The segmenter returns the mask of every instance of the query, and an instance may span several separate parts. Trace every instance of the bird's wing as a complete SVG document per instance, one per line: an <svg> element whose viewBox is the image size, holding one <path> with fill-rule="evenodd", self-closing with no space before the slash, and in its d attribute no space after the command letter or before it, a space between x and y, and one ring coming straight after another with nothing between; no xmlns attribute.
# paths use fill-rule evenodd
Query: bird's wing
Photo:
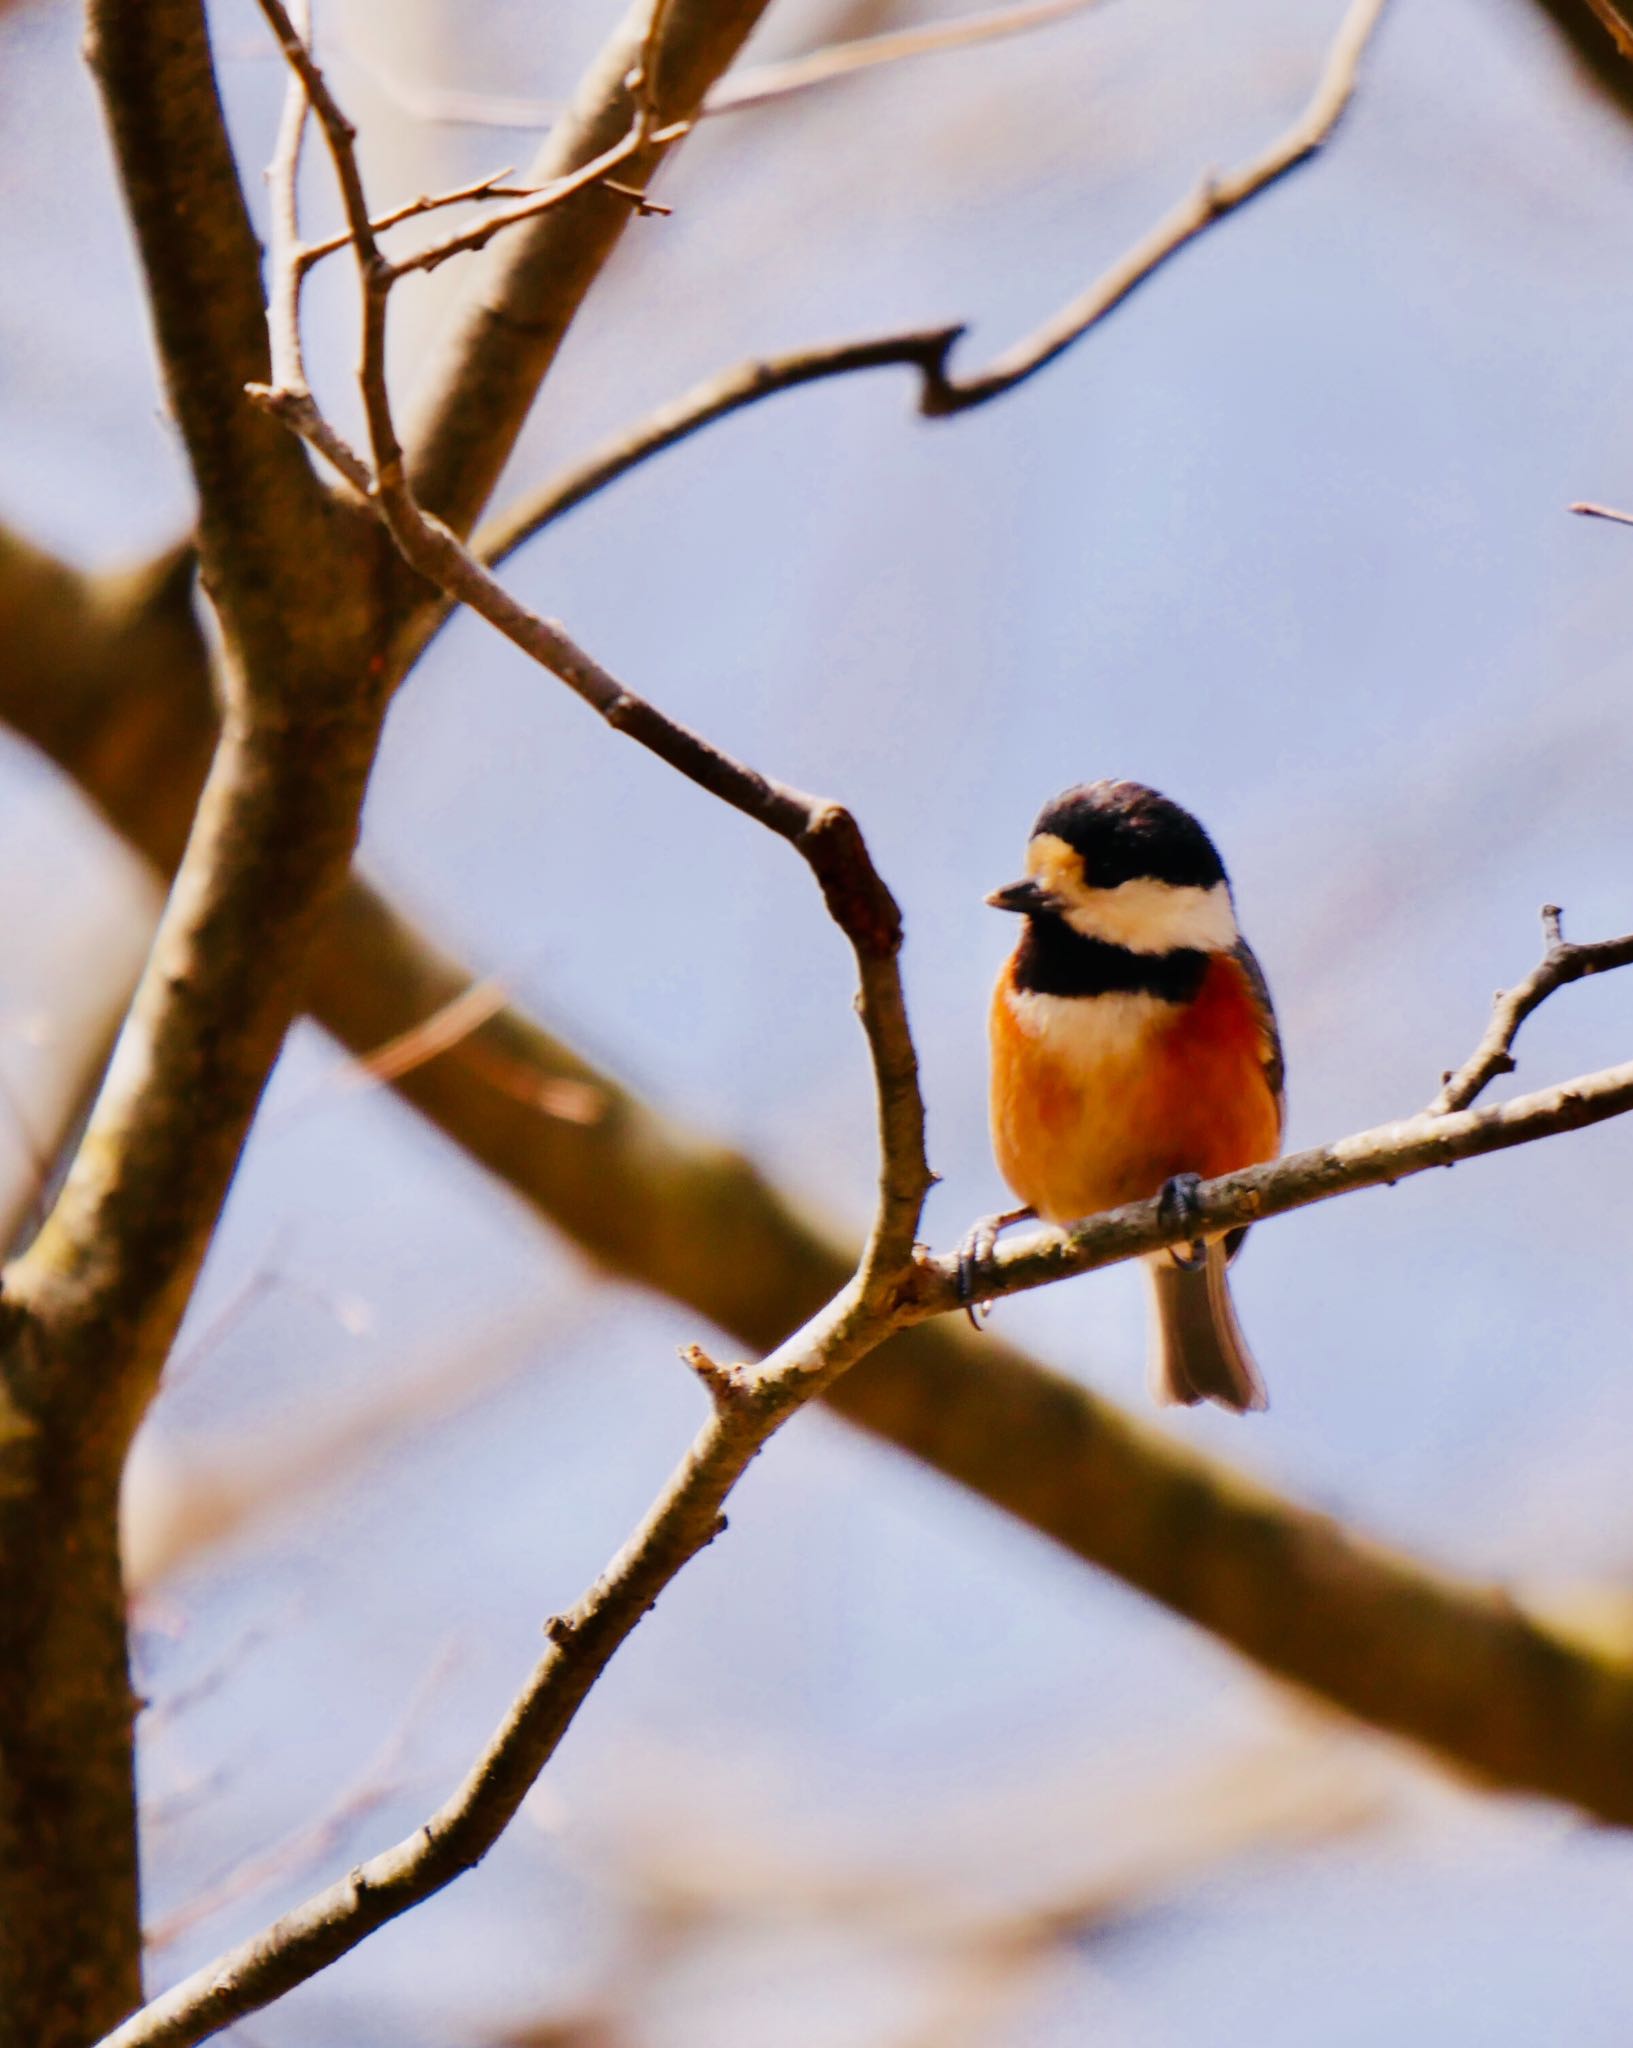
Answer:
<svg viewBox="0 0 1633 2048"><path fill-rule="evenodd" d="M1265 1077L1281 1113L1285 1113L1285 1066L1281 1041L1268 984L1255 954L1246 939L1239 939L1231 955L1241 969L1258 1016L1262 1032L1262 1058Z"/></svg>

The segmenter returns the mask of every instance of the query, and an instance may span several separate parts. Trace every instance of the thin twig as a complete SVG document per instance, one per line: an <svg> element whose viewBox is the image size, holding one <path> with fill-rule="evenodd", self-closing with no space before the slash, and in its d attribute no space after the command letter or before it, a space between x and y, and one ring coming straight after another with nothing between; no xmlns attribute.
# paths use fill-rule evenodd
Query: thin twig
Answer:
<svg viewBox="0 0 1633 2048"><path fill-rule="evenodd" d="M530 611L496 581L446 526L420 509L407 483L386 380L385 319L393 272L379 257L355 151L355 134L306 44L294 34L281 0L259 0L311 102L336 170L365 300L359 382L372 446L372 500L407 561L453 601L467 603L613 724L706 790L789 841L811 866L832 916L853 945L861 981L859 1005L878 1081L881 1145L881 1208L862 1271L865 1291L910 1252L929 1172L924 1162L923 1113L897 963L901 934L900 913L869 858L855 822L844 808L773 781L737 762L629 690L570 637L563 627ZM327 453L338 439L307 395L255 387L250 395ZM648 132L656 102L648 72L637 71L631 88L638 105L636 131ZM651 37L660 30L662 0L657 1L643 65L651 65ZM356 479L358 458L347 451L345 473Z"/></svg>
<svg viewBox="0 0 1633 2048"><path fill-rule="evenodd" d="M1561 987L1595 974L1633 964L1633 935L1589 944L1567 942L1562 937L1559 907L1547 904L1541 912L1546 952L1531 974L1509 991L1497 991L1491 1021L1478 1047L1462 1067L1443 1076L1443 1086L1426 1113L1439 1116L1468 1107L1493 1079L1516 1070L1512 1047L1521 1025L1545 999Z"/></svg>
<svg viewBox="0 0 1633 2048"><path fill-rule="evenodd" d="M475 537L472 552L494 567L543 529L633 469L719 419L780 392L835 377L873 369L906 365L920 370L927 388L944 381L947 355L964 330L957 325L805 349L783 357L747 361L709 379L604 442L486 524Z"/></svg>
<svg viewBox="0 0 1633 2048"><path fill-rule="evenodd" d="M393 266L399 275L433 270L457 255L480 250L502 231L551 210L593 185L610 183L610 174L651 147L666 146L686 135L692 123L674 122L649 134L638 121L624 137L574 171L502 209L404 258ZM637 210L645 214L662 211L645 203L643 195L636 194ZM628 188L618 187L622 196L630 197Z"/></svg>
<svg viewBox="0 0 1633 2048"><path fill-rule="evenodd" d="M1227 178L1210 178L1058 314L979 373L960 378L950 369L952 351L966 329L960 323L808 348L769 359L751 360L718 374L611 438L488 523L477 539L475 552L490 566L613 481L708 425L746 406L812 382L898 364L920 373L919 411L928 418L948 418L979 407L1017 387L1087 335L1188 244L1317 154L1334 132L1356 89L1361 61L1387 0L1353 0L1313 94L1297 121L1257 159Z"/></svg>
<svg viewBox="0 0 1633 2048"><path fill-rule="evenodd" d="M144 1946L150 1953L169 1946L223 1909L327 1857L369 1816L400 1793L402 1762L432 1696L443 1684L454 1664L455 1644L445 1644L415 1688L376 1756L330 1811L294 1830L256 1856L239 1857L203 1884L189 1899L144 1929Z"/></svg>
<svg viewBox="0 0 1633 2048"><path fill-rule="evenodd" d="M719 81L708 93L700 110L699 119L753 109L896 62L970 48L1049 27L1099 4L1099 0L1033 0L1022 4L827 46L793 59L750 68ZM407 81L348 44L345 53L404 113L428 122L519 131L548 128L563 110L558 101L468 91Z"/></svg>
<svg viewBox="0 0 1633 2048"><path fill-rule="evenodd" d="M1388 0L1351 0L1310 101L1291 126L1260 157L1225 177L1207 177L1116 265L1035 332L1002 354L978 377L928 385L920 407L929 416L944 416L986 402L1030 378L1093 328L1193 240L1266 191L1320 150L1334 133L1353 97L1363 56Z"/></svg>
<svg viewBox="0 0 1633 2048"><path fill-rule="evenodd" d="M513 167L507 167L433 194L423 194L373 218L371 226L376 236L423 215L457 205L504 198L528 198L536 195L540 187L508 185L503 181L512 175ZM307 268L353 244L350 230L342 230L321 241L301 246L300 261ZM292 87L305 107L309 105L297 82Z"/></svg>
<svg viewBox="0 0 1633 2048"><path fill-rule="evenodd" d="M1570 507L1571 512L1633 527L1633 514L1610 506L1591 501L1576 501Z"/></svg>
<svg viewBox="0 0 1633 2048"><path fill-rule="evenodd" d="M720 81L706 97L702 112L707 117L757 108L884 65L967 49L1052 26L1099 4L1099 0L1031 0L1031 4L1014 5L974 15L892 31L823 48L793 59L757 67Z"/></svg>
<svg viewBox="0 0 1633 2048"><path fill-rule="evenodd" d="M267 172L270 200L270 224L268 317L273 379L283 388L304 393L309 388L305 369L300 302L310 253L302 249L299 222L299 173L312 104L299 78L291 73L286 90L274 154ZM310 0L294 0L290 13L291 29L303 42L310 38Z"/></svg>

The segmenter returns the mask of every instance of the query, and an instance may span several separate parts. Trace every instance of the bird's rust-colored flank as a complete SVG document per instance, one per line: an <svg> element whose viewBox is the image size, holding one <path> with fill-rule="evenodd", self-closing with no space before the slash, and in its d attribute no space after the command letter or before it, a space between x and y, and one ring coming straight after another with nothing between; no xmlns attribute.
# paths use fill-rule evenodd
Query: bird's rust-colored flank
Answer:
<svg viewBox="0 0 1633 2048"><path fill-rule="evenodd" d="M1281 1108L1267 1070L1270 1042L1263 1013L1249 979L1234 957L1221 953L1212 958L1194 1001L1174 1005L1139 996L1064 1003L1046 1008L1016 991L1009 971L1000 978L992 1007L992 1126L998 1162L1010 1185L1046 1220L1062 1223L1157 1192L1175 1173L1195 1172L1209 1178L1272 1158L1280 1151ZM1121 1029L1120 1005L1141 1007Z"/></svg>

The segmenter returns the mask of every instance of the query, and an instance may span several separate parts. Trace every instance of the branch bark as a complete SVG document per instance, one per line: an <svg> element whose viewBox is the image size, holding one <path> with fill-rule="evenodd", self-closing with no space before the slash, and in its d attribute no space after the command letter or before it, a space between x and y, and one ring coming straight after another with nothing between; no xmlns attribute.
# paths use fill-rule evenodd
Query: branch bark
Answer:
<svg viewBox="0 0 1633 2048"><path fill-rule="evenodd" d="M132 1727L115 1510L124 1455L175 1331L284 1028L307 939L347 868L384 693L368 684L379 536L321 486L308 460L250 406L242 389L268 362L258 262L215 91L201 0L92 0L89 43L146 277L164 381L198 490L200 567L220 622L225 725L152 954L67 1179L37 1237L5 1270L0 1327L0 1549L12 1571L0 1613L0 2044L75 2048L140 1997ZM179 562L140 597L147 643L186 635L187 590ZM46 564L13 548L3 574L35 617ZM68 705L43 716L63 750L85 743ZM142 753L151 736L138 709L122 725ZM143 821L157 838L176 829L149 812Z"/></svg>
<svg viewBox="0 0 1633 2048"><path fill-rule="evenodd" d="M1228 177L1205 177L1195 190L1088 287L1033 333L999 356L986 370L960 377L951 367L952 354L966 329L959 323L812 347L729 368L610 438L497 516L477 535L473 551L492 568L539 532L630 471L716 421L776 394L828 379L896 365L919 372L919 412L926 418L948 418L978 408L1023 384L1094 330L1185 247L1318 154L1331 138L1354 96L1363 57L1382 18L1386 0L1352 0L1310 99L1294 123L1256 159Z"/></svg>
<svg viewBox="0 0 1633 2048"><path fill-rule="evenodd" d="M989 1335L978 1338L950 1315L909 1327L825 1394L838 1412L1227 1642L1269 1670L1500 1783L1565 1799L1608 1819L1629 1821L1623 1764L1633 1708L1623 1662L1517 1608L1506 1591L1442 1574L1226 1469ZM855 1259L741 1157L663 1116L510 1006L441 1055L393 1079L393 1087L608 1271L684 1305L758 1355L772 1350L842 1285ZM315 1015L359 1054L397 1037L471 988L470 971L437 950L357 878L335 908L312 959L307 999ZM98 633L144 669L148 633L163 647L171 624L98 595L86 630L85 669L115 691L119 670L101 670ZM117 826L135 797L117 775L118 748L57 758L84 773ZM602 1105L594 1121L561 1120L545 1106L556 1083L586 1091ZM21 670L0 672L20 688L0 709L16 724L48 701ZM95 731L94 696L87 680L82 732ZM201 667L187 702L207 701Z"/></svg>
<svg viewBox="0 0 1633 2048"><path fill-rule="evenodd" d="M411 487L418 502L460 534L468 532L490 494L579 307L621 238L633 211L627 198L594 185L493 247L478 270L461 310L427 374L423 397L405 430ZM635 123L636 104L627 81L641 58L654 0L638 0L595 62L529 173L540 187L568 176L617 145ZM662 126L690 120L763 12L768 0L671 0L664 18L653 83ZM654 144L629 165L633 183L643 190L671 145Z"/></svg>
<svg viewBox="0 0 1633 2048"><path fill-rule="evenodd" d="M783 1419L901 1328L964 1305L956 1262L920 1256L914 1240L928 1179L922 1110L897 965L901 923L848 815L749 772L621 686L553 623L537 618L493 581L444 524L421 509L405 476L384 378L387 276L380 271L349 129L277 0L260 0L305 87L334 154L366 299L361 381L373 460L368 494L408 563L451 598L468 603L604 715L702 787L799 847L856 954L880 1111L881 1188L873 1233L854 1280L760 1367L721 1367L694 1348L689 1357L709 1393L714 1413L644 1522L575 1609L547 1626L552 1645L462 1787L416 1834L190 1979L110 2035L110 2048L187 2048L323 1968L375 1929L447 1884L497 1840L606 1664L670 1580L724 1525L719 1512L734 1483ZM1200 1187L1184 1220L1167 1222L1159 1199L1089 1220L1069 1233L1000 1256L992 1291L1009 1291L1193 1237L1200 1221L1212 1234L1332 1195L1633 1109L1633 1063L1514 1104L1429 1115ZM263 390L258 398L355 477L360 465L300 389ZM1592 1706L1633 1712L1633 1663ZM1551 1698L1550 1734L1570 1700Z"/></svg>
<svg viewBox="0 0 1633 2048"><path fill-rule="evenodd" d="M721 1510L738 1478L788 1414L838 1381L895 1327L959 1307L956 1260L920 1260L914 1275L871 1260L855 1282L758 1367L722 1367L694 1347L687 1356L711 1397L712 1416L641 1525L573 1611L546 1624L551 1646L461 1786L418 1831L203 1968L111 2033L103 2048L188 2048L289 1990L474 1866L504 1831L601 1673L667 1584L724 1526ZM1463 1762L1511 1784L1584 1801L1606 1817L1633 1823L1633 1790L1624 1763L1633 1732L1633 1660L1596 1651L1518 1610L1511 1601L1436 1577L1239 1482L1228 1505L1198 1492L1169 1546L1171 1605L1189 1584L1233 1585L1246 1528L1282 1578L1283 1601L1247 1610L1261 1662L1306 1680L1302 1608L1286 1597L1295 1590L1314 1608L1342 1607L1348 1624L1322 1636L1326 1689L1366 1699L1378 1724L1439 1743ZM1214 1228L1269 1217L1355 1188L1633 1108L1633 1064L1492 1110L1424 1117L1205 1185L1198 1195L1204 1220ZM1131 1257L1194 1232L1195 1218L1165 1228L1154 1200L1094 1219L1061 1239L1060 1272ZM1024 1249L999 1261L1007 1291L1037 1283L1042 1251ZM1207 1514L1225 1504L1238 1541L1215 1558ZM894 1197L887 1142L877 1245ZM1379 1688L1378 1636L1391 1641L1387 1689ZM882 1107L891 1095L888 1063L875 1060ZM1397 1688L1404 1671L1413 1680L1409 1699ZM1469 1715L1471 1681L1482 1710Z"/></svg>

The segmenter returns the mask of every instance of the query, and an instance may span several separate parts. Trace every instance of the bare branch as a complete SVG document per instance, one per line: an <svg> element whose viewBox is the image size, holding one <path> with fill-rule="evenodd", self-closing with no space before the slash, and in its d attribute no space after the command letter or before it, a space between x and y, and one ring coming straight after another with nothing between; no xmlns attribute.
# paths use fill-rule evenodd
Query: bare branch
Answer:
<svg viewBox="0 0 1633 2048"><path fill-rule="evenodd" d="M728 74L710 89L702 102L699 119L756 108L896 62L967 49L1052 26L1099 4L1099 0L1024 0L1022 4L827 46L792 59ZM373 83L411 117L432 122L516 130L546 129L564 112L560 103L423 85L406 80L348 47L347 56L362 65Z"/></svg>
<svg viewBox="0 0 1633 2048"><path fill-rule="evenodd" d="M1014 389L1091 332L1182 248L1318 153L1336 128L1355 91L1362 57L1382 14L1386 0L1353 0L1312 97L1299 119L1258 159L1226 179L1208 179L1098 279L1035 333L996 359L986 370L961 378L950 369L951 353L966 329L955 324L803 349L770 359L752 360L720 373L602 444L484 526L474 550L490 566L628 471L723 417L771 396L821 380L894 365L915 368L921 377L919 410L927 418L946 418L974 409Z"/></svg>
<svg viewBox="0 0 1633 2048"><path fill-rule="evenodd" d="M1451 1578L1380 1546L1200 1455L1171 1432L1131 1419L1077 1378L1051 1371L992 1334L978 1338L950 1315L909 1327L825 1392L834 1410L1299 1686L1505 1785L1570 1801L1610 1821L1628 1820L1626 1757L1633 1742L1633 1678L1621 1662L1525 1613L1503 1589ZM679 1301L753 1355L765 1354L845 1283L855 1259L718 1138L681 1128L511 1007L444 1054L396 1078L397 1091L606 1270ZM89 593L72 574L24 553L12 579L0 537L0 618L13 659L0 668L0 711L47 748L151 858L163 860L191 799L190 767L210 714L201 642L184 606L174 618L166 580L146 574ZM313 960L306 999L325 1026L363 1055L480 985L355 877L339 901ZM518 1105L555 1086L586 1089L604 1113L578 1123ZM96 679L136 679L152 742L126 744L127 691L99 699ZM65 700L31 678L62 676Z"/></svg>
<svg viewBox="0 0 1633 2048"><path fill-rule="evenodd" d="M1522 1024L1543 1001L1561 987L1594 974L1633 964L1633 935L1590 944L1574 944L1562 939L1560 909L1548 904L1541 912L1546 951L1534 971L1512 990L1498 992L1488 1030L1469 1060L1460 1068L1443 1076L1443 1087L1428 1109L1428 1115L1442 1115L1469 1106L1493 1079L1516 1070L1511 1048Z"/></svg>
<svg viewBox="0 0 1633 2048"><path fill-rule="evenodd" d="M963 331L957 325L804 349L781 357L747 361L713 377L610 438L481 527L471 549L486 565L497 566L528 540L637 466L718 420L775 394L834 377L885 367L908 366L920 371L926 391L945 385L945 360Z"/></svg>
<svg viewBox="0 0 1633 2048"><path fill-rule="evenodd" d="M957 1261L924 1259L884 1316L862 1288L846 1292L759 1366L726 1371L694 1348L688 1359L711 1394L712 1415L643 1523L576 1608L546 1625L552 1644L464 1783L422 1828L155 2001L107 2037L105 2048L187 2048L294 1986L457 1877L497 1841L600 1674L665 1586L724 1526L721 1510L738 1478L786 1417L878 1346L891 1328L959 1307ZM1203 1185L1197 1197L1206 1226L1220 1230L1560 1130L1580 1127L1633 1109L1633 1063L1498 1108L1419 1118ZM1165 1224L1154 1199L1094 1218L1067 1234L1001 1255L997 1264L1002 1293L1152 1251L1197 1226ZM1615 1709L1616 1753L1633 1721L1633 1665L1603 1659L1594 1716ZM1541 1628L1511 1613L1508 1652L1545 1642ZM1528 1750L1525 1781L1535 1784L1547 1764ZM1485 1730L1471 1725L1464 1738L1485 1741Z"/></svg>
<svg viewBox="0 0 1633 2048"><path fill-rule="evenodd" d="M1633 1061L1488 1108L1430 1112L1200 1184L1192 1230L1216 1235L1362 1188L1388 1185L1421 1172L1609 1120L1633 1110ZM1183 1241L1187 1232L1162 1215L1159 1197L1102 1213L1064 1231L1033 1236L994 1255L983 1294L991 1300L1135 1257ZM922 1261L909 1320L958 1308L958 1263L954 1256Z"/></svg>
<svg viewBox="0 0 1633 2048"><path fill-rule="evenodd" d="M476 269L463 311L450 328L404 434L415 497L459 534L468 532L485 503L574 317L629 223L632 205L600 181L499 241ZM672 0L663 12L658 47L647 62L654 21L651 0L633 0L629 12L589 71L530 172L528 182L545 187L605 154L627 136L638 113L628 77L636 70L655 80L661 130L692 120L707 90L731 62L769 0ZM670 146L655 135L651 145L630 160L628 184L643 193Z"/></svg>
<svg viewBox="0 0 1633 2048"><path fill-rule="evenodd" d="M299 174L312 104L298 77L292 74L287 85L273 157L267 172L270 201L269 293L266 317L273 379L283 387L304 392L308 389L301 323L303 283L309 266L303 259L299 222ZM310 35L310 0L291 0L292 30L303 40Z"/></svg>
<svg viewBox="0 0 1633 2048"><path fill-rule="evenodd" d="M1610 506L1590 501L1576 501L1568 508L1574 513L1626 525L1633 526L1633 514Z"/></svg>
<svg viewBox="0 0 1633 2048"><path fill-rule="evenodd" d="M1002 354L979 376L927 388L921 401L922 411L934 417L967 409L1016 387L1055 359L1114 310L1190 242L1263 193L1321 150L1335 131L1352 99L1362 60L1387 0L1351 0L1312 97L1290 128L1256 159L1226 177L1207 177L1110 270L1037 331Z"/></svg>
<svg viewBox="0 0 1633 2048"><path fill-rule="evenodd" d="M901 917L848 811L747 769L628 689L572 640L563 627L533 613L500 585L445 524L422 511L409 484L392 416L386 372L386 314L396 272L379 257L354 146L355 135L307 45L296 35L281 0L258 0L322 127L336 171L364 294L361 383L374 471L368 494L408 564L452 601L465 603L566 684L607 720L710 793L790 842L811 867L831 914L853 946L860 978L859 1007L877 1082L881 1154L880 1208L860 1278L869 1299L910 1253L929 1180L917 1070L897 966ZM645 143L656 119L658 46L669 0L656 0L640 62L631 77L639 133ZM253 397L325 450L338 440L305 393L254 388ZM346 451L347 475L357 474L358 458Z"/></svg>
<svg viewBox="0 0 1633 2048"><path fill-rule="evenodd" d="M537 188L505 184L514 167L507 167L433 194L423 194L371 219L371 228L376 237L415 218L458 205L507 198L525 198L533 196ZM354 243L350 230L340 231L319 242L303 245L300 255L307 268ZM310 106L297 82L290 87L304 109ZM297 20L297 26L304 37L308 34Z"/></svg>
<svg viewBox="0 0 1633 2048"><path fill-rule="evenodd" d="M267 376L268 344L257 249L218 104L203 11L198 0L155 0L134 9L117 0L94 0L89 10L88 51L113 131L123 191L141 250L168 402L182 434L200 501L199 543L216 601L262 649L287 649L289 613L312 593L291 571L291 535L304 535L302 574L318 550L311 544L322 513L322 491L305 457L244 401L245 384Z"/></svg>
<svg viewBox="0 0 1633 2048"><path fill-rule="evenodd" d="M416 1835L124 2024L111 2041L197 2041L306 1978L467 1868L498 1838L606 1664L676 1573L724 1527L721 1506L743 1471L782 1422L889 1334L896 1300L910 1275L917 1226L930 1176L924 1152L924 1117L899 974L900 917L848 812L756 775L623 688L554 625L525 611L468 555L447 528L420 512L404 477L384 375L385 300L350 129L278 0L260 0L312 102L339 176L366 299L362 380L375 474L374 502L409 563L482 612L604 715L704 788L794 844L812 868L831 914L853 944L860 980L859 1005L873 1060L880 1124L880 1192L873 1231L854 1282L761 1366L728 1376L707 1362L698 1366L714 1397L711 1417L640 1528L573 1612L548 1624L551 1647L464 1785ZM656 91L655 81L639 78L632 89L643 102Z"/></svg>
<svg viewBox="0 0 1633 2048"><path fill-rule="evenodd" d="M730 75L711 88L701 111L707 117L757 108L884 65L967 49L1052 26L1099 4L1099 0L1029 0L1029 4L1012 5L982 13L875 35L813 51L803 56Z"/></svg>

